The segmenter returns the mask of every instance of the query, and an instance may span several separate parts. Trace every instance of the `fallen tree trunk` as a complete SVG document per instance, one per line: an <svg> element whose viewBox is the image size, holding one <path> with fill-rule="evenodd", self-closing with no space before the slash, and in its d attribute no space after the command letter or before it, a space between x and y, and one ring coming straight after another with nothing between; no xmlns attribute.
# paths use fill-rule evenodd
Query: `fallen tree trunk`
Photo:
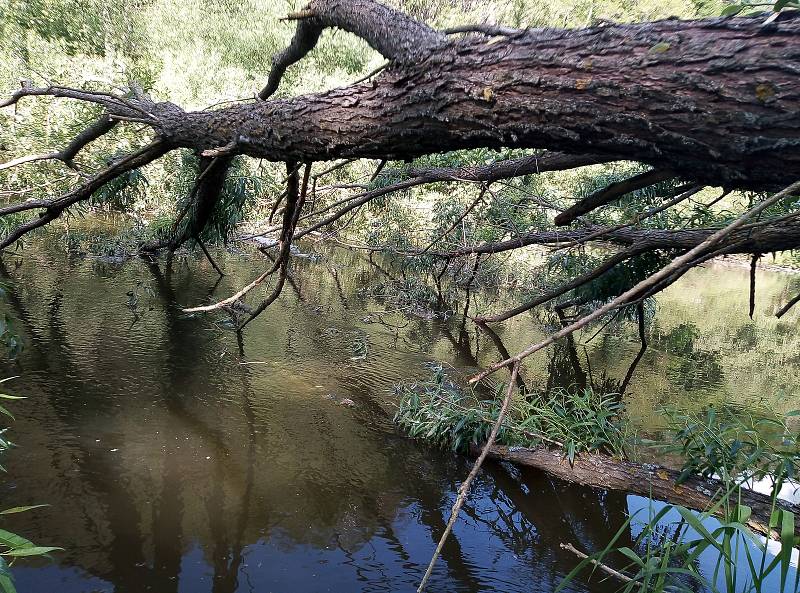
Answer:
<svg viewBox="0 0 800 593"><path fill-rule="evenodd" d="M455 40L421 25L410 27L407 15L364 0L313 0L308 15L299 17L298 37L310 37L279 61L282 67L305 55L320 27L335 25L358 34L393 62L376 80L322 93L283 100L259 101L212 111L188 112L169 102L154 103L147 98L121 99L62 87L22 88L0 106L12 104L27 95L52 95L104 104L111 118L147 123L170 146L190 148L212 157L239 153L276 161L310 162L341 158L410 159L424 154L480 147L544 148L575 154L592 153L610 158L640 161L705 184L750 189L776 189L800 178L800 87L796 82L800 67L800 15L790 10L765 27L762 17L704 19L693 21L667 20L643 24L599 26L580 30L533 29L490 40L478 34ZM316 19L311 27L301 26L305 18ZM362 5L376 10L358 10Z"/></svg>
<svg viewBox="0 0 800 593"><path fill-rule="evenodd" d="M645 162L707 184L769 190L800 179L800 85L795 84L800 70L800 17L787 13L767 28L760 17L687 21L669 20L637 25L605 25L583 30L528 30L490 43L482 36L437 42L383 73L376 81L314 95L236 106L211 112L187 113L172 108L151 110L159 121L155 127L175 145L211 151L220 147L261 158L302 162L347 158L408 159L428 153L480 147L545 148L573 153L591 153ZM385 36L403 35L388 22Z"/></svg>
<svg viewBox="0 0 800 593"><path fill-rule="evenodd" d="M541 470L560 479L585 486L622 491L655 499L701 511L709 508L713 503L712 498L724 491L724 485L718 480L691 477L682 484L677 483L679 472L661 466L620 461L606 455L594 454L577 455L572 466L562 452L544 447L526 448L492 445L487 456L492 459L508 461L517 465ZM750 528L762 534L779 537L777 533L769 529L769 520L772 509L772 502L769 496L743 488L741 492L741 503L753 509L748 524ZM800 506L780 499L777 506L798 515ZM472 446L471 454L478 455L482 447ZM800 524L795 524L795 535L800 536Z"/></svg>
<svg viewBox="0 0 800 593"><path fill-rule="evenodd" d="M460 28L481 32L455 38L374 0L311 0L306 8L289 17L298 24L292 43L275 57L269 79L255 102L191 113L168 101L157 102L133 84L125 94L55 85L37 89L25 81L0 107L11 106L26 97L58 97L103 106L105 114L63 150L11 160L3 168L49 159L72 162L77 152L115 127L115 122L142 124L155 135L150 145L112 165L61 197L18 203L0 209L0 216L35 210L41 211L9 231L0 242L0 250L59 217L70 207L90 199L96 188L128 171L147 164L178 148L191 148L205 160L190 202L198 212L189 234L198 234L217 199L232 158L241 155L302 165L335 159L407 160L434 153L475 148L545 148L556 169L617 160L639 161L656 170L613 185L581 200L558 220L564 223L620 198L625 192L674 176L694 185L722 185L725 189L774 190L800 180L800 45L800 13L783 10L767 23L760 16L597 26L579 30L551 29ZM323 30L334 26L359 36L389 61L377 78L322 93L278 100L272 99L286 69L312 51ZM603 239L629 247L686 251L715 236L715 229L661 232L638 229L605 229ZM740 229L715 248L721 253L738 251L758 254L800 246L800 226L790 222L770 229ZM467 180L485 183L537 170L539 156L460 171ZM498 252L530 244L560 243L537 232L503 243L470 248L444 256ZM375 188L292 238L327 225L389 189ZM433 170L394 185L395 190L450 177L450 170ZM164 243L173 246L186 239L186 233Z"/></svg>

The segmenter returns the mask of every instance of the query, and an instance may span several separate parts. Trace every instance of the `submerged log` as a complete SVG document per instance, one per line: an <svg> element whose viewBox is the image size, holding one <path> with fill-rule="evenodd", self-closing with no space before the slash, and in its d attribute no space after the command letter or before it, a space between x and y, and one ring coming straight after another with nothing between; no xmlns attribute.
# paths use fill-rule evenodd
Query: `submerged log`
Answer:
<svg viewBox="0 0 800 593"><path fill-rule="evenodd" d="M562 452L544 447L526 448L495 445L490 448L488 458L507 461L517 465L542 470L560 479L585 486L628 492L700 511L709 509L725 489L722 481L692 476L681 484L676 483L680 472L655 464L642 464L618 460L603 454L584 454L577 456L571 465ZM748 506L753 510L747 525L756 532L776 538L780 535L769 527L769 520L772 510L772 499L765 494L742 488L741 497L731 502ZM800 506L778 498L777 507L797 515L800 511ZM471 454L478 455L483 447L471 446ZM795 522L795 535L800 537L800 525Z"/></svg>

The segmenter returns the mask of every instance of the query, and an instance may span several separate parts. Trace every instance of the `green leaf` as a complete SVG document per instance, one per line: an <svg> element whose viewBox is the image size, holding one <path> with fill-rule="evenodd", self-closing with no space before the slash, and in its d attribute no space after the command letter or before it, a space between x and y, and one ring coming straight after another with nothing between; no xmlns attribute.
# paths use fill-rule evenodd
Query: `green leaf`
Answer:
<svg viewBox="0 0 800 593"><path fill-rule="evenodd" d="M724 554L723 548L713 535L709 532L698 517L690 510L684 507L676 506L675 508L681 516L694 530L698 532L705 541L707 543L714 546L719 551Z"/></svg>
<svg viewBox="0 0 800 593"><path fill-rule="evenodd" d="M632 550L628 547L620 547L617 551L624 555L628 558L639 567L644 567L644 563L642 559Z"/></svg>
<svg viewBox="0 0 800 593"><path fill-rule="evenodd" d="M13 549L3 553L3 555L8 556L18 557L39 556L47 554L54 551L61 551L64 549L57 547L45 547L35 546L25 548Z"/></svg>
<svg viewBox="0 0 800 593"><path fill-rule="evenodd" d="M746 7L743 5L735 4L726 7L721 13L721 16L725 17L726 16L734 16L740 13Z"/></svg>
<svg viewBox="0 0 800 593"><path fill-rule="evenodd" d="M0 528L0 544L10 548L15 548L35 547L34 543L18 535Z"/></svg>
<svg viewBox="0 0 800 593"><path fill-rule="evenodd" d="M665 42L661 42L652 46L649 51L653 53L663 53L669 50L671 46L670 43Z"/></svg>
<svg viewBox="0 0 800 593"><path fill-rule="evenodd" d="M790 512L783 510L781 512L781 549L779 555L781 559L781 591L785 590L786 581L791 563L791 558L792 550L795 544L794 529L794 515Z"/></svg>
<svg viewBox="0 0 800 593"><path fill-rule="evenodd" d="M12 577L9 575L2 574L0 577L0 590L3 593L18 593L14 585Z"/></svg>
<svg viewBox="0 0 800 593"><path fill-rule="evenodd" d="M37 504L39 505L22 506L14 507L1 511L0 510L0 515L4 515L25 512L33 509L45 507L50 506L46 504Z"/></svg>

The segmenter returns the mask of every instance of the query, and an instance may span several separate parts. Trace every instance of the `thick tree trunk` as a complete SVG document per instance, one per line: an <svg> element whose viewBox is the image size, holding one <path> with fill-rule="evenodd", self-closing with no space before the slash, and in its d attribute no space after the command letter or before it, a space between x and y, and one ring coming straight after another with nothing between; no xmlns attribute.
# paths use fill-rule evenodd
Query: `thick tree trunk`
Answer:
<svg viewBox="0 0 800 593"><path fill-rule="evenodd" d="M724 485L718 480L691 477L682 484L677 484L678 472L661 466L620 461L606 455L588 454L577 456L572 466L562 452L543 447L531 449L493 445L488 453L488 457L544 471L563 480L591 487L623 491L687 507L696 510L704 510L712 505L712 497L724 492ZM751 507L752 513L748 526L762 534L769 534L769 520L772 509L772 502L770 497L755 491L742 489L741 504ZM779 499L778 507L797 514L800 510L797 505ZM471 453L476 456L482 448L472 447ZM800 524L795 527L795 534L800 536Z"/></svg>
<svg viewBox="0 0 800 593"><path fill-rule="evenodd" d="M160 120L156 127L176 146L210 150L221 148L271 160L315 161L346 157L406 159L429 153L477 147L529 147L642 161L701 182L741 188L768 189L789 184L800 177L800 15L788 12L766 27L761 17L686 21L670 20L638 25L611 25L582 30L531 30L497 40L473 36L441 43L414 62L408 57L372 82L289 100L267 101L208 112L185 113L170 104L157 104L152 112Z"/></svg>

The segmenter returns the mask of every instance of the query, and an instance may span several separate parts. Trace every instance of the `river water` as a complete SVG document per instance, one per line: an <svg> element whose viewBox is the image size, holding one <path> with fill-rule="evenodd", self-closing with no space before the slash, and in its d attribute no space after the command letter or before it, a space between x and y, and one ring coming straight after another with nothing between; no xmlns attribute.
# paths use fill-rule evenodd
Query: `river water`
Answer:
<svg viewBox="0 0 800 593"><path fill-rule="evenodd" d="M3 308L14 320L26 346L16 362L3 362L3 376L20 375L5 386L28 399L13 403L12 439L20 446L4 459L3 507L49 502L49 507L3 519L3 525L41 544L62 546L53 563L19 563L14 569L20 592L97 593L173 593L414 591L444 527L459 484L469 471L470 461L407 439L391 423L394 383L427 374L426 364L437 360L464 374L499 359L497 344L454 316L448 320L399 313L391 291L393 271L359 253L342 252L301 260L281 298L244 332L241 342L220 317L184 315L179 308L228 296L263 270L264 260L251 254L216 253L227 274L222 280L198 257L176 258L170 267L134 259L124 264L68 255L53 244L4 261L0 273L9 285ZM625 399L632 421L647 432L659 429L658 406L670 403L696 409L709 402L754 406L781 412L800 407L797 313L775 320L772 312L800 289L800 277L759 271L756 316L748 318L747 273L737 268L713 267L694 271L660 297L649 328L650 345L633 374ZM641 498L569 485L535 472L487 463L443 552L428 591L551 592L578 560L558 547L561 542L592 551L604 547L630 512L647 504ZM567 384L579 380L612 389L621 383L639 349L635 324L618 323L593 336L597 327L529 362L522 373L529 384ZM546 333L549 327L529 314L498 329L504 347L513 352ZM589 583L575 582L568 591L614 591L619 584L594 578ZM497 295L482 294L471 310L492 308Z"/></svg>

